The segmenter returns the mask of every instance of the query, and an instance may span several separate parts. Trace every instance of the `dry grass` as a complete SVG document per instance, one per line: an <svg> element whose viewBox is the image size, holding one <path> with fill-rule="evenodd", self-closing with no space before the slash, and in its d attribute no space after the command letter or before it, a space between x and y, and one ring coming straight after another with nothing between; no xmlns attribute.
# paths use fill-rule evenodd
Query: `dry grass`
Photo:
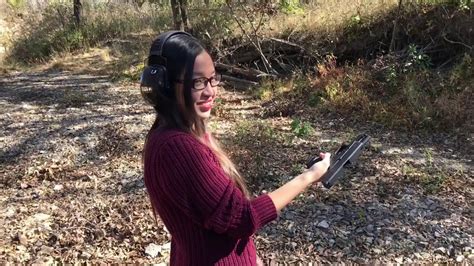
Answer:
<svg viewBox="0 0 474 266"><path fill-rule="evenodd" d="M377 70L372 69L374 62L366 62L371 60L380 61L375 55L387 47L390 40L391 23L398 0L378 1L361 0L351 1L329 0L308 5L294 13L280 10L275 15L266 14L259 32L260 36L285 38L308 48L311 53L324 55L333 52L340 58L330 57L314 66L302 65L301 69L316 69L322 79L311 76L283 81L265 83L253 94L261 99L269 101L291 91L304 97L305 104L314 107L324 104L327 109L346 115L356 112L363 117L392 126L416 128L432 124L450 128L458 126L470 118L466 109L472 96L466 78L472 74L472 62L466 62L464 68L439 75L428 68L429 60L418 60L416 56L425 56L429 59L430 55L419 50L414 42L424 38L424 33L432 35L444 20L435 7L421 10L431 14L427 15L408 10L402 19L405 27L413 31L413 24L419 22L420 28L417 32L409 32L408 41L402 45L415 48L415 54L388 60L382 58L382 66ZM79 32L64 26L71 22L69 17L58 15L70 10L66 7L50 7L41 14L25 19L24 23L34 21L31 28L22 35L12 52L21 56L10 58L19 61L45 56L52 58L47 62L42 62L40 69L64 70L80 73L98 73L110 75L115 79L138 80L149 45L157 32L169 28L171 20L170 11L165 8L159 11L146 5L140 11L129 5L113 6L105 12L103 6L96 7L86 6L87 19L83 29ZM190 18L198 36L217 54L219 49L242 44L242 32L234 19L226 12L225 7L208 11L191 7ZM291 115L295 112L298 100L296 95L293 103L275 107L266 113ZM467 12L449 10L460 18L449 22L454 25L458 22L460 31L465 29ZM236 10L246 31L250 32L251 24L242 6L236 6ZM52 42L45 51L35 45L36 36ZM441 48L447 51L441 59L457 57L460 53L456 54L444 43ZM52 36L65 37L65 44L49 37L49 27L54 28ZM364 63L356 66L342 66L348 62L354 62L359 59ZM403 65L408 63L420 68L406 69ZM427 30L422 28L433 21L435 25ZM249 17L258 22L258 14ZM433 95L425 91L441 92ZM367 60L364 55L372 54ZM2 72L9 72L3 66ZM83 64L75 64L79 59ZM460 88L453 91L449 87ZM425 78L420 81L420 74ZM459 29L454 27L452 32Z"/></svg>
<svg viewBox="0 0 474 266"><path fill-rule="evenodd" d="M136 34L141 35L145 33L161 31L169 27L171 18L166 10L147 7L137 11L132 5L102 4L91 7L86 5L84 9L84 16L81 27L76 27L73 20L71 6L59 3L54 3L41 10L32 11L24 10L20 12L22 20L14 23L18 29L10 36L13 41L7 48L7 62L41 63L50 59L56 55L62 56L64 52L82 51L87 48L101 46L110 46L111 43L136 41ZM128 53L135 54L132 49Z"/></svg>
<svg viewBox="0 0 474 266"><path fill-rule="evenodd" d="M388 74L387 69L379 69L373 65L368 64L335 66L334 62L319 65L320 77L298 77L292 83L292 89L284 92L277 89L281 82L277 82L273 85L267 84L263 87L256 89L255 94L261 99L266 101L265 117L292 116L303 113L328 112L355 121L365 122L372 121L391 128L411 131L436 130L449 131L465 129L473 124L472 109L472 103L474 96L472 89L473 75L471 58L467 54L464 59L454 68L441 73L423 68L409 68L405 73L397 72L396 84L387 78Z"/></svg>
<svg viewBox="0 0 474 266"><path fill-rule="evenodd" d="M155 33L171 27L171 11L166 7L154 7L146 4L139 9L130 4L113 5L99 5L93 6L86 3L84 7L86 14L83 27L79 32L72 27L72 17L67 15L73 11L69 6L58 4L52 4L43 10L30 11L25 9L19 11L24 20L9 23L1 28L12 29L14 25L21 30L16 30L7 36L10 40L7 44L5 33L0 37L10 55L11 60L30 61L47 58L57 52L72 51L85 47L100 45L114 38L129 39L129 36L142 31ZM259 32L263 36L280 36L285 35L289 37L295 32L304 32L310 36L317 37L326 37L333 36L336 31L354 19L369 17L391 9L396 5L397 1L393 0L381 1L372 1L368 0L350 1L330 0L308 5L303 7L303 12L289 13L279 12L275 15L270 16L266 14ZM221 38L242 38L242 32L237 24L224 7L205 12L200 8L191 7L190 14L191 23L196 30L195 34L207 39L206 31L210 34L211 40L207 40L218 46ZM251 22L246 17L242 7L235 6L235 10L247 32L251 32ZM253 23L257 25L258 14ZM13 13L8 15L13 18Z"/></svg>
<svg viewBox="0 0 474 266"><path fill-rule="evenodd" d="M281 13L271 19L267 25L266 30L266 34L271 35L281 35L288 31L290 36L292 32L313 32L325 35L333 35L334 32L346 25L352 18L357 20L356 16L363 17L370 17L387 11L392 9L396 6L398 1L394 0L378 1L363 0L353 1L332 0L328 1L320 1L316 4L312 4L305 8L303 13L289 14Z"/></svg>

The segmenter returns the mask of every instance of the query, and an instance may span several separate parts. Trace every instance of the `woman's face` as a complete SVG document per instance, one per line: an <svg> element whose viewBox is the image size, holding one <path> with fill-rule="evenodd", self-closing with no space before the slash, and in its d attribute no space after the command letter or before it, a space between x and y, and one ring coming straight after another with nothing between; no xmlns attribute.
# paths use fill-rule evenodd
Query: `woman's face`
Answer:
<svg viewBox="0 0 474 266"><path fill-rule="evenodd" d="M209 118L217 92L217 86L212 87L211 82L215 85L216 81L212 79L216 74L213 61L210 56L207 52L203 52L196 57L194 65L193 78L193 88L191 89L194 108L195 111L198 116L203 119Z"/></svg>

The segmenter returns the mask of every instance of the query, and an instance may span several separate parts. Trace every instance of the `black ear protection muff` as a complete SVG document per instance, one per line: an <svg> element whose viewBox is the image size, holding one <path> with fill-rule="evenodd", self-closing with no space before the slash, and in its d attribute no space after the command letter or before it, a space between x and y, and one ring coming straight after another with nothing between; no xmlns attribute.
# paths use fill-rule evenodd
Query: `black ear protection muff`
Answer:
<svg viewBox="0 0 474 266"><path fill-rule="evenodd" d="M183 34L192 37L191 35L185 32L181 31L169 31L159 35L153 42L147 60L147 66L145 67L140 79L140 87L142 95L147 102L153 104L153 99L158 91L170 97L171 93L170 83L168 80L167 66L167 62L166 58L162 56L163 48L167 40L174 36L179 34Z"/></svg>

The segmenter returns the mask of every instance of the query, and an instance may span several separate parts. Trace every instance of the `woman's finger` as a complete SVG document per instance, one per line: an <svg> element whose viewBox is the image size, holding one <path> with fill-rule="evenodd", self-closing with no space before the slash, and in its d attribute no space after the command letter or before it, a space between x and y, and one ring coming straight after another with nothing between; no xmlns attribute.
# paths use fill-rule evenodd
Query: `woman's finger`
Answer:
<svg viewBox="0 0 474 266"><path fill-rule="evenodd" d="M331 153L325 153L323 159L323 160L330 161Z"/></svg>

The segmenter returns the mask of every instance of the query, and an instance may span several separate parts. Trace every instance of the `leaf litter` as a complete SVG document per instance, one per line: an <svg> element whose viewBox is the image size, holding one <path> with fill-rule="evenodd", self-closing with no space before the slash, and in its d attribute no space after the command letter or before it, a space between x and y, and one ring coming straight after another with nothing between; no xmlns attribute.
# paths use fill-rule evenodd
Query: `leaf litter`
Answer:
<svg viewBox="0 0 474 266"><path fill-rule="evenodd" d="M263 102L245 93L224 89L220 93L221 100L210 125L246 178L255 195L271 191L301 172L307 159L320 150L326 151L335 150L339 144L360 131L368 132L373 138L370 147L361 157L357 166L346 173L346 178L329 191L316 185L307 190L283 211L277 220L260 230L255 237L259 255L266 264L315 262L320 263L344 262L369 263L472 262L474 254L472 227L473 176L470 161L472 152L459 143L472 141L472 135L436 135L426 138L415 135L403 134L371 125L355 125L342 118L301 111L306 107L293 106L292 116L263 116ZM36 73L16 73L0 78L0 122L4 130L0 134L1 155L0 186L0 262L52 263L57 262L112 262L166 263L169 259L171 236L160 220L154 221L142 178L141 153L146 134L154 118L152 110L143 103L136 84L111 83L103 76L44 71ZM305 137L294 135L291 125L295 118L310 122L316 130ZM426 159L426 147L434 147Z"/></svg>

